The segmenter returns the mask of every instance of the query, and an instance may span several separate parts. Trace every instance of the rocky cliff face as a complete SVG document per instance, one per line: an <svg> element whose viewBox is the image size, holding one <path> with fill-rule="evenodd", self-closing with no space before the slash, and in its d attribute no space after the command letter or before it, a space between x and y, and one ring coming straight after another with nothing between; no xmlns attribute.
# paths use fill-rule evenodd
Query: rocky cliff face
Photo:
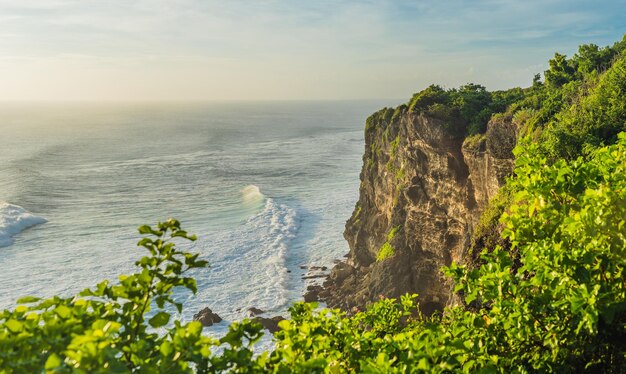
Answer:
<svg viewBox="0 0 626 374"><path fill-rule="evenodd" d="M511 150L515 143L515 128L507 118L491 122L485 135L476 136L466 141L462 136L455 136L450 129L459 126L435 118L409 112L404 105L395 110L387 109L378 112L368 119L365 135L365 151L361 175L360 198L343 234L351 247L347 260L333 269L321 297L332 307L339 307L345 310L361 309L368 303L381 297L397 297L407 292L418 293L422 311L428 314L453 301L450 281L443 277L439 269L452 261L463 262L470 242L472 232L488 202L503 184L513 165Z"/></svg>

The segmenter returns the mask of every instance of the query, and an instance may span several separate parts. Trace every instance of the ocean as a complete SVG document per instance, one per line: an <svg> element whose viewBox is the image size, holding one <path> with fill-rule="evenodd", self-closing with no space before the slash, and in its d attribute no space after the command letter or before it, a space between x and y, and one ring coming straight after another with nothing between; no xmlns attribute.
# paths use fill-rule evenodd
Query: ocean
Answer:
<svg viewBox="0 0 626 374"><path fill-rule="evenodd" d="M0 309L15 307L15 299L28 295L47 297L54 295L68 296L105 279L116 280L118 275L135 271L134 262L146 251L135 246L140 237L135 228L172 217L178 219L188 232L198 234L197 242L180 245L209 261L211 267L193 272L198 284L198 294L177 291L175 298L184 303L184 312L176 318L188 322L197 311L208 306L226 321L205 330L218 335L225 333L229 323L244 318L250 306L266 310L266 316L285 315L290 304L301 299L308 285L323 279L302 279L303 275L320 274L310 266L329 267L349 251L341 232L357 201L363 144L363 128L367 115L388 103L369 101L331 102L147 103L110 103L0 104Z"/></svg>

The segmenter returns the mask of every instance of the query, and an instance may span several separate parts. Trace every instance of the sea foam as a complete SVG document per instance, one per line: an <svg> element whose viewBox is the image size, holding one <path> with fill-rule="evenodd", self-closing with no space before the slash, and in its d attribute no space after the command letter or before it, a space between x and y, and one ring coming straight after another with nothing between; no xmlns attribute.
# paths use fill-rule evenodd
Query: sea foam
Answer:
<svg viewBox="0 0 626 374"><path fill-rule="evenodd" d="M260 203L265 200L265 195L261 191L259 187L255 185L248 185L241 190L243 204L247 206L251 206L256 205Z"/></svg>
<svg viewBox="0 0 626 374"><path fill-rule="evenodd" d="M42 217L34 215L23 208L19 206L0 201L0 247L5 247L11 245L14 241L12 237L18 234L27 228L47 222L47 220Z"/></svg>
<svg viewBox="0 0 626 374"><path fill-rule="evenodd" d="M291 243L297 236L299 225L299 218L295 209L262 193L258 187L251 185L241 190L243 201L258 201L259 209L238 226L217 237L212 241L210 250L211 270L207 276L199 281L197 299L203 301L194 309L198 309L209 302L225 320L235 320L245 317L246 308L254 307L264 310L268 313L282 313L289 302L289 271L286 259L291 256ZM219 283L219 293L215 288ZM216 252L212 248L220 248Z"/></svg>

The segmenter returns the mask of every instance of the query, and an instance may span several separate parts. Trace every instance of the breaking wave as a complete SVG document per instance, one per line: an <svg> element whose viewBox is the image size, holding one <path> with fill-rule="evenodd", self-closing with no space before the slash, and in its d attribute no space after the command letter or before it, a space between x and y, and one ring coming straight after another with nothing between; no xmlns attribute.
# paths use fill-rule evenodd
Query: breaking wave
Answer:
<svg viewBox="0 0 626 374"><path fill-rule="evenodd" d="M47 220L42 217L34 215L23 208L19 206L0 201L0 247L6 247L14 243L13 237L27 228L47 222Z"/></svg>

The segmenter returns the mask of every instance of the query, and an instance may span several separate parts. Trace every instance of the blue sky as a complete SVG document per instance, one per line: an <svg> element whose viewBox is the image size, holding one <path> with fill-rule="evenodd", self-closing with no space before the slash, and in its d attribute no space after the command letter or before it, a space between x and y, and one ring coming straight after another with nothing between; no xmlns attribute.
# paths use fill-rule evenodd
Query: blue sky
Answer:
<svg viewBox="0 0 626 374"><path fill-rule="evenodd" d="M626 1L532 0L349 1L207 0L126 0L92 1L86 0L0 1L0 100L232 100L405 98L434 82L451 88L469 82L482 83L492 90L530 84L533 75L546 69L548 59L557 51L571 55L581 43L612 44L626 33Z"/></svg>

